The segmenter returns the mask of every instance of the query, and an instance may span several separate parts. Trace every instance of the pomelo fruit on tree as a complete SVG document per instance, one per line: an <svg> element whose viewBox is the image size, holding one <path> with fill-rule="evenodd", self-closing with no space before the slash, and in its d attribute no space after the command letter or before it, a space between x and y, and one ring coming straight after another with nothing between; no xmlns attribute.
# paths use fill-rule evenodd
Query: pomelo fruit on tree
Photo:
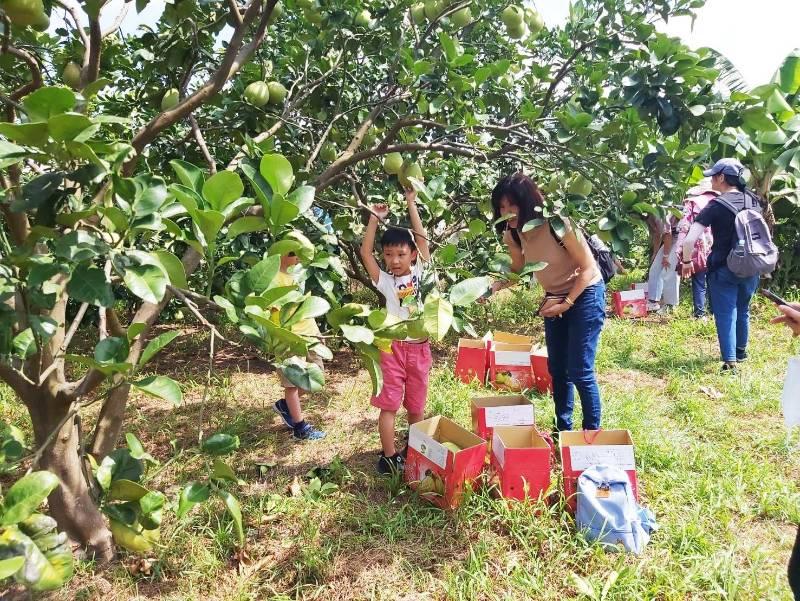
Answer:
<svg viewBox="0 0 800 601"><path fill-rule="evenodd" d="M5 0L0 2L0 6L14 25L20 27L34 25L41 22L44 15L44 8L42 0Z"/></svg>
<svg viewBox="0 0 800 601"><path fill-rule="evenodd" d="M161 110L164 111L169 110L173 108L178 105L179 101L179 91L174 88L170 88L163 96L161 102Z"/></svg>
<svg viewBox="0 0 800 601"><path fill-rule="evenodd" d="M405 161L402 166L400 173L398 174L398 178L402 186L406 188L412 187L412 185L409 178L414 178L420 181L424 179L420 165L416 162L409 161Z"/></svg>
<svg viewBox="0 0 800 601"><path fill-rule="evenodd" d="M268 24L271 25L282 17L285 12L284 4L280 1L275 4L275 5L271 14L268 20Z"/></svg>
<svg viewBox="0 0 800 601"><path fill-rule="evenodd" d="M369 10L365 9L357 14L354 21L355 25L359 27L368 28L370 25L372 20L372 16Z"/></svg>
<svg viewBox="0 0 800 601"><path fill-rule="evenodd" d="M432 20L436 18L440 14L441 10L440 3L436 0L425 0L424 5L424 13L427 19Z"/></svg>
<svg viewBox="0 0 800 601"><path fill-rule="evenodd" d="M513 77L507 73L502 75L498 79L498 85L505 89L510 89L513 87L514 83Z"/></svg>
<svg viewBox="0 0 800 601"><path fill-rule="evenodd" d="M419 25L423 23L425 19L425 6L422 2L411 5L411 16L414 23Z"/></svg>
<svg viewBox="0 0 800 601"><path fill-rule="evenodd" d="M288 91L279 81L272 81L267 84L269 94L269 98L268 102L271 104L279 105L283 103L287 97Z"/></svg>
<svg viewBox="0 0 800 601"><path fill-rule="evenodd" d="M65 66L62 75L62 79L67 86L73 89L79 89L81 82L81 68L74 62L70 61Z"/></svg>
<svg viewBox="0 0 800 601"><path fill-rule="evenodd" d="M450 15L450 20L456 27L461 28L465 27L471 23L473 18L471 11L469 7L465 7Z"/></svg>
<svg viewBox="0 0 800 601"><path fill-rule="evenodd" d="M32 28L37 31L42 32L46 31L50 25L50 20L47 14L43 12L39 16L38 20L31 24Z"/></svg>
<svg viewBox="0 0 800 601"><path fill-rule="evenodd" d="M593 186L591 182L582 175L578 174L572 180L569 185L568 192L569 194L583 196L587 196L591 193Z"/></svg>
<svg viewBox="0 0 800 601"><path fill-rule="evenodd" d="M263 81L256 81L251 83L245 88L244 95L245 101L254 106L259 107L263 107L270 99L270 91L268 85Z"/></svg>
<svg viewBox="0 0 800 601"><path fill-rule="evenodd" d="M524 23L518 26L507 27L507 32L509 36L513 39L520 39L526 36L527 31Z"/></svg>
<svg viewBox="0 0 800 601"><path fill-rule="evenodd" d="M506 7L501 14L501 18L505 26L510 29L513 28L517 28L523 25L525 13L521 7L512 4Z"/></svg>
<svg viewBox="0 0 800 601"><path fill-rule="evenodd" d="M632 190L626 190L621 196L621 200L626 207L632 207L637 202L638 198L636 192Z"/></svg>
<svg viewBox="0 0 800 601"><path fill-rule="evenodd" d="M332 143L328 143L324 143L320 151L319 155L322 160L326 162L332 162L336 159L337 153L336 147Z"/></svg>
<svg viewBox="0 0 800 601"><path fill-rule="evenodd" d="M403 159L401 154L397 152L386 154L383 161L383 167L386 173L391 175L395 175L399 173L403 166Z"/></svg>
<svg viewBox="0 0 800 601"><path fill-rule="evenodd" d="M544 27L544 20L538 12L531 8L525 8L525 20L530 30L532 35L537 35Z"/></svg>

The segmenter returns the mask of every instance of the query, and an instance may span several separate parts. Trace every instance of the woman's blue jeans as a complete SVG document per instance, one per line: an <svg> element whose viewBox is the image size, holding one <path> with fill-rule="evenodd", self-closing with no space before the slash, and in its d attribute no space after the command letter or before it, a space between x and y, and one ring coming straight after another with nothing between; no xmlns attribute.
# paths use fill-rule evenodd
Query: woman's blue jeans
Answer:
<svg viewBox="0 0 800 601"><path fill-rule="evenodd" d="M574 388L578 389L583 413L583 429L594 430L601 428L601 399L594 368L597 348L601 331L606 317L605 286L602 281L585 289L573 306L559 317L545 319L545 334L548 353L548 364L552 380L556 419L556 428L560 431L573 429Z"/></svg>
<svg viewBox="0 0 800 601"><path fill-rule="evenodd" d="M706 313L707 276L707 272L705 270L704 272L692 275L692 291L693 297L694 317L703 317Z"/></svg>
<svg viewBox="0 0 800 601"><path fill-rule="evenodd" d="M759 284L759 277L740 278L736 276L725 266L721 266L708 274L708 284L712 310L715 320L722 362L734 362L745 358L749 335L749 306L753 295Z"/></svg>

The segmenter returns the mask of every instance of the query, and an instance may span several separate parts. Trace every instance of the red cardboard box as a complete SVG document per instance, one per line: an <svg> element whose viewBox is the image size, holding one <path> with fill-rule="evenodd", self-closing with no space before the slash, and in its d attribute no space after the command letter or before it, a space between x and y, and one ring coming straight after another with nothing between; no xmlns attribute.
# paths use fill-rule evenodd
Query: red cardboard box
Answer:
<svg viewBox="0 0 800 601"><path fill-rule="evenodd" d="M514 392L520 392L534 387L535 383L531 360L533 348L531 343L517 344L498 342L492 342L489 354L489 380L495 388L508 390Z"/></svg>
<svg viewBox="0 0 800 601"><path fill-rule="evenodd" d="M445 417L437 416L412 425L409 429L409 441L404 473L406 483L423 497L441 508L453 508L457 506L465 489L479 476L483 468L486 454L487 442ZM456 444L461 450L454 452L443 445L444 441Z"/></svg>
<svg viewBox="0 0 800 601"><path fill-rule="evenodd" d="M530 400L521 395L500 395L502 396L478 397L472 399L471 410L473 430L479 437L490 442L492 439L494 427L499 426L531 426L535 425L534 407Z"/></svg>
<svg viewBox="0 0 800 601"><path fill-rule="evenodd" d="M488 367L488 353L486 341L482 340L468 339L459 339L456 363L455 366L455 373L464 383L469 383L477 379L481 384L485 384Z"/></svg>
<svg viewBox="0 0 800 601"><path fill-rule="evenodd" d="M535 388L541 393L552 393L552 379L549 370L547 349L543 347L534 350L531 356L531 364L533 372Z"/></svg>
<svg viewBox="0 0 800 601"><path fill-rule="evenodd" d="M635 497L639 498L638 491L633 442L629 430L600 430L598 431L561 431L559 437L559 445L563 471L564 493L570 511L575 512L576 506L577 480L581 473L592 466L602 464L616 466L626 471L630 479Z"/></svg>
<svg viewBox="0 0 800 601"><path fill-rule="evenodd" d="M612 294L613 309L614 313L617 317L634 318L647 316L647 298L644 290L633 290L617 291Z"/></svg>
<svg viewBox="0 0 800 601"><path fill-rule="evenodd" d="M521 500L539 498L549 490L551 483L551 469L552 447L537 430L534 426L499 426L494 429L492 445L491 465L498 479L502 497Z"/></svg>

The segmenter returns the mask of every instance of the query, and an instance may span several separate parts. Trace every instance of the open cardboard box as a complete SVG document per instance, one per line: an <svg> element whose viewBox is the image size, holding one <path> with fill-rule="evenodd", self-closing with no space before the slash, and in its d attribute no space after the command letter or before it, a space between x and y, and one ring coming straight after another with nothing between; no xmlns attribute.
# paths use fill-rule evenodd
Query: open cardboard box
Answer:
<svg viewBox="0 0 800 601"><path fill-rule="evenodd" d="M635 497L639 499L633 442L629 430L600 430L598 431L561 431L559 437L559 446L563 469L564 493L569 507L574 513L576 506L577 480L581 473L590 467L603 464L618 467L628 473Z"/></svg>
<svg viewBox="0 0 800 601"><path fill-rule="evenodd" d="M486 376L488 368L488 355L487 342L484 340L469 339L461 338L458 343L455 373L463 382L469 383L476 379L483 385L486 381Z"/></svg>
<svg viewBox="0 0 800 601"><path fill-rule="evenodd" d="M614 314L619 317L632 318L643 317L647 317L647 296L645 290L641 289L617 291L612 293L612 302Z"/></svg>
<svg viewBox="0 0 800 601"><path fill-rule="evenodd" d="M499 481L501 495L506 498L523 499L536 499L547 492L551 484L551 462L553 450L551 445L534 426L499 426L494 429L492 447L491 465Z"/></svg>
<svg viewBox="0 0 800 601"><path fill-rule="evenodd" d="M471 402L471 410L473 430L478 436L488 441L492 441L493 429L498 426L531 426L535 425L534 407L530 400L522 395L498 395L500 396L478 397L473 398Z"/></svg>
<svg viewBox="0 0 800 601"><path fill-rule="evenodd" d="M487 445L486 441L443 416L435 416L412 425L409 429L409 442L404 474L406 482L423 497L441 508L453 508L457 506L466 487L470 487L473 480L479 476L483 468ZM452 442L462 449L457 452L453 452L443 445L444 442Z"/></svg>
<svg viewBox="0 0 800 601"><path fill-rule="evenodd" d="M497 342L492 344L489 355L489 380L495 388L518 392L535 387L535 381L532 367L531 356L534 349L531 342L521 343L509 343Z"/></svg>
<svg viewBox="0 0 800 601"><path fill-rule="evenodd" d="M534 379L534 384L537 391L541 393L552 393L552 379L549 371L548 360L548 353L546 347L539 347L534 350L531 355L531 363Z"/></svg>

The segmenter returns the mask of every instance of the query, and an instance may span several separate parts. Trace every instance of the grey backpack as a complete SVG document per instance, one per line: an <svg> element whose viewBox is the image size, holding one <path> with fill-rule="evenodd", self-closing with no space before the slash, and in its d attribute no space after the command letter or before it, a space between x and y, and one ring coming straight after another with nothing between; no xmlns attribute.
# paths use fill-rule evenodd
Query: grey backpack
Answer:
<svg viewBox="0 0 800 601"><path fill-rule="evenodd" d="M730 192L717 197L715 201L723 205L735 215L736 238L727 259L727 265L731 272L738 277L744 278L770 274L776 267L778 256L778 250L771 237L769 229L763 217L759 202L750 192Z"/></svg>

